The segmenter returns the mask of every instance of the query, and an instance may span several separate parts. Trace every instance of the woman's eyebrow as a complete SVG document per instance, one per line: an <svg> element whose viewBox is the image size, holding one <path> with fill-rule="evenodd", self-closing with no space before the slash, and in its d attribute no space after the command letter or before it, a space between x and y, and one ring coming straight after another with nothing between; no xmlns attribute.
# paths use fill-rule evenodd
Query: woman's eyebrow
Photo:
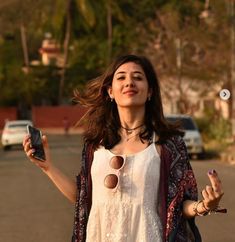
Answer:
<svg viewBox="0 0 235 242"><path fill-rule="evenodd" d="M118 71L120 72L115 73L115 75L121 74L125 74L127 72L123 71Z"/></svg>
<svg viewBox="0 0 235 242"><path fill-rule="evenodd" d="M139 71L134 71L133 74L139 74L144 75L143 72Z"/></svg>
<svg viewBox="0 0 235 242"><path fill-rule="evenodd" d="M144 75L141 71L134 71L131 73L135 74L139 74ZM114 75L122 74L126 74L126 72L124 71L120 71L118 72Z"/></svg>

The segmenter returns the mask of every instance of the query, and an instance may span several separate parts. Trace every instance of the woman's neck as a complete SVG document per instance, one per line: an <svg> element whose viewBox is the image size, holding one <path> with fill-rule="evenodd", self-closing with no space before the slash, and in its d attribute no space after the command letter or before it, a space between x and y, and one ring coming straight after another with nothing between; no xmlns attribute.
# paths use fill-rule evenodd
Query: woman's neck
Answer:
<svg viewBox="0 0 235 242"><path fill-rule="evenodd" d="M140 132L143 130L144 126L144 109L142 108L120 108L119 106L118 112L119 110L119 114L121 126L119 131L122 138L122 142L126 142L130 143L135 142L140 140L139 137Z"/></svg>
<svg viewBox="0 0 235 242"><path fill-rule="evenodd" d="M127 129L133 130L139 127L139 128L144 125L144 118L145 110L142 108L122 108L118 107L120 108L118 109L121 126L123 128L127 130L129 130Z"/></svg>

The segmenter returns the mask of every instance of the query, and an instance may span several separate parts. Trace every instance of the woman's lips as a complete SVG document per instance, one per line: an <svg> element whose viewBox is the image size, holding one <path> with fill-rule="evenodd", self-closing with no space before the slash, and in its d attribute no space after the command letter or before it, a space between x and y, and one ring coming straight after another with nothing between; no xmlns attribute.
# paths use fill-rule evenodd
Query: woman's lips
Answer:
<svg viewBox="0 0 235 242"><path fill-rule="evenodd" d="M138 92L133 90L129 90L122 93L128 95L133 95L137 93Z"/></svg>

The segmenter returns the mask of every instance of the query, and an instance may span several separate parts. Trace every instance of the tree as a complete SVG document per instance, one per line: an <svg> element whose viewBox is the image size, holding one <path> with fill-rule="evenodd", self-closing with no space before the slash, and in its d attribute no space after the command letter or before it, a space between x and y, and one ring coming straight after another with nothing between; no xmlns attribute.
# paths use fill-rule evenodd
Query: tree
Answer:
<svg viewBox="0 0 235 242"><path fill-rule="evenodd" d="M61 70L55 67L38 67L33 69L30 75L44 92L40 93L39 99L56 104L54 95L60 93L60 102L63 96L67 98L72 93L72 89L77 86L83 86L86 81L98 75L113 57L126 53L135 53L149 56L157 70L161 80L180 80L176 63L177 55L175 39L180 37L182 44L182 60L180 75L182 80L193 79L205 82L212 80L218 84L218 80L227 81L229 74L229 33L228 17L226 13L226 4L220 1L212 2L210 22L200 17L204 9L204 1L152 0L135 1L131 0L107 1L71 0L63 1L64 0L49 1L43 0L33 1L27 0L23 2L16 0L5 3L0 16L0 77L1 83L10 83L5 80L6 72L9 78L8 68L11 68L11 72L17 72L27 61L27 55L23 53L21 45L20 30L21 23L23 23L26 35L28 54L29 63L34 59L38 59L38 51L45 32L50 32L61 44L64 57L64 64ZM19 83L28 79L18 78ZM53 94L47 90L54 90ZM13 101L16 97L11 97Z"/></svg>
<svg viewBox="0 0 235 242"><path fill-rule="evenodd" d="M73 13L77 11L76 7L78 7L79 12L85 20L87 24L91 26L91 27L94 26L95 22L95 18L89 2L88 0L76 0L78 1L71 0L67 0L66 2L61 0L57 0L57 8L59 5L59 8L65 10L60 16L56 15L57 21L61 24L58 26L64 27L64 34L62 31L63 41L63 64L60 71L61 75L59 88L58 103L61 103L63 98L64 83L65 81L66 70L68 66L69 52L69 48L70 44L73 25L74 16Z"/></svg>

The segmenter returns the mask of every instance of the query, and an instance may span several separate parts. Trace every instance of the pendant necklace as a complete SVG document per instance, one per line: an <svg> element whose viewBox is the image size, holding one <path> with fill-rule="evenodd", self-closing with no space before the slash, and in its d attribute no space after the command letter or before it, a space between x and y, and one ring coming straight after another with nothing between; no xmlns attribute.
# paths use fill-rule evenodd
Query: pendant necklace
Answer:
<svg viewBox="0 0 235 242"><path fill-rule="evenodd" d="M125 130L126 130L127 134L132 134L133 131L145 125L143 124L141 125L140 125L134 128L129 128L123 127L121 124L121 128Z"/></svg>

